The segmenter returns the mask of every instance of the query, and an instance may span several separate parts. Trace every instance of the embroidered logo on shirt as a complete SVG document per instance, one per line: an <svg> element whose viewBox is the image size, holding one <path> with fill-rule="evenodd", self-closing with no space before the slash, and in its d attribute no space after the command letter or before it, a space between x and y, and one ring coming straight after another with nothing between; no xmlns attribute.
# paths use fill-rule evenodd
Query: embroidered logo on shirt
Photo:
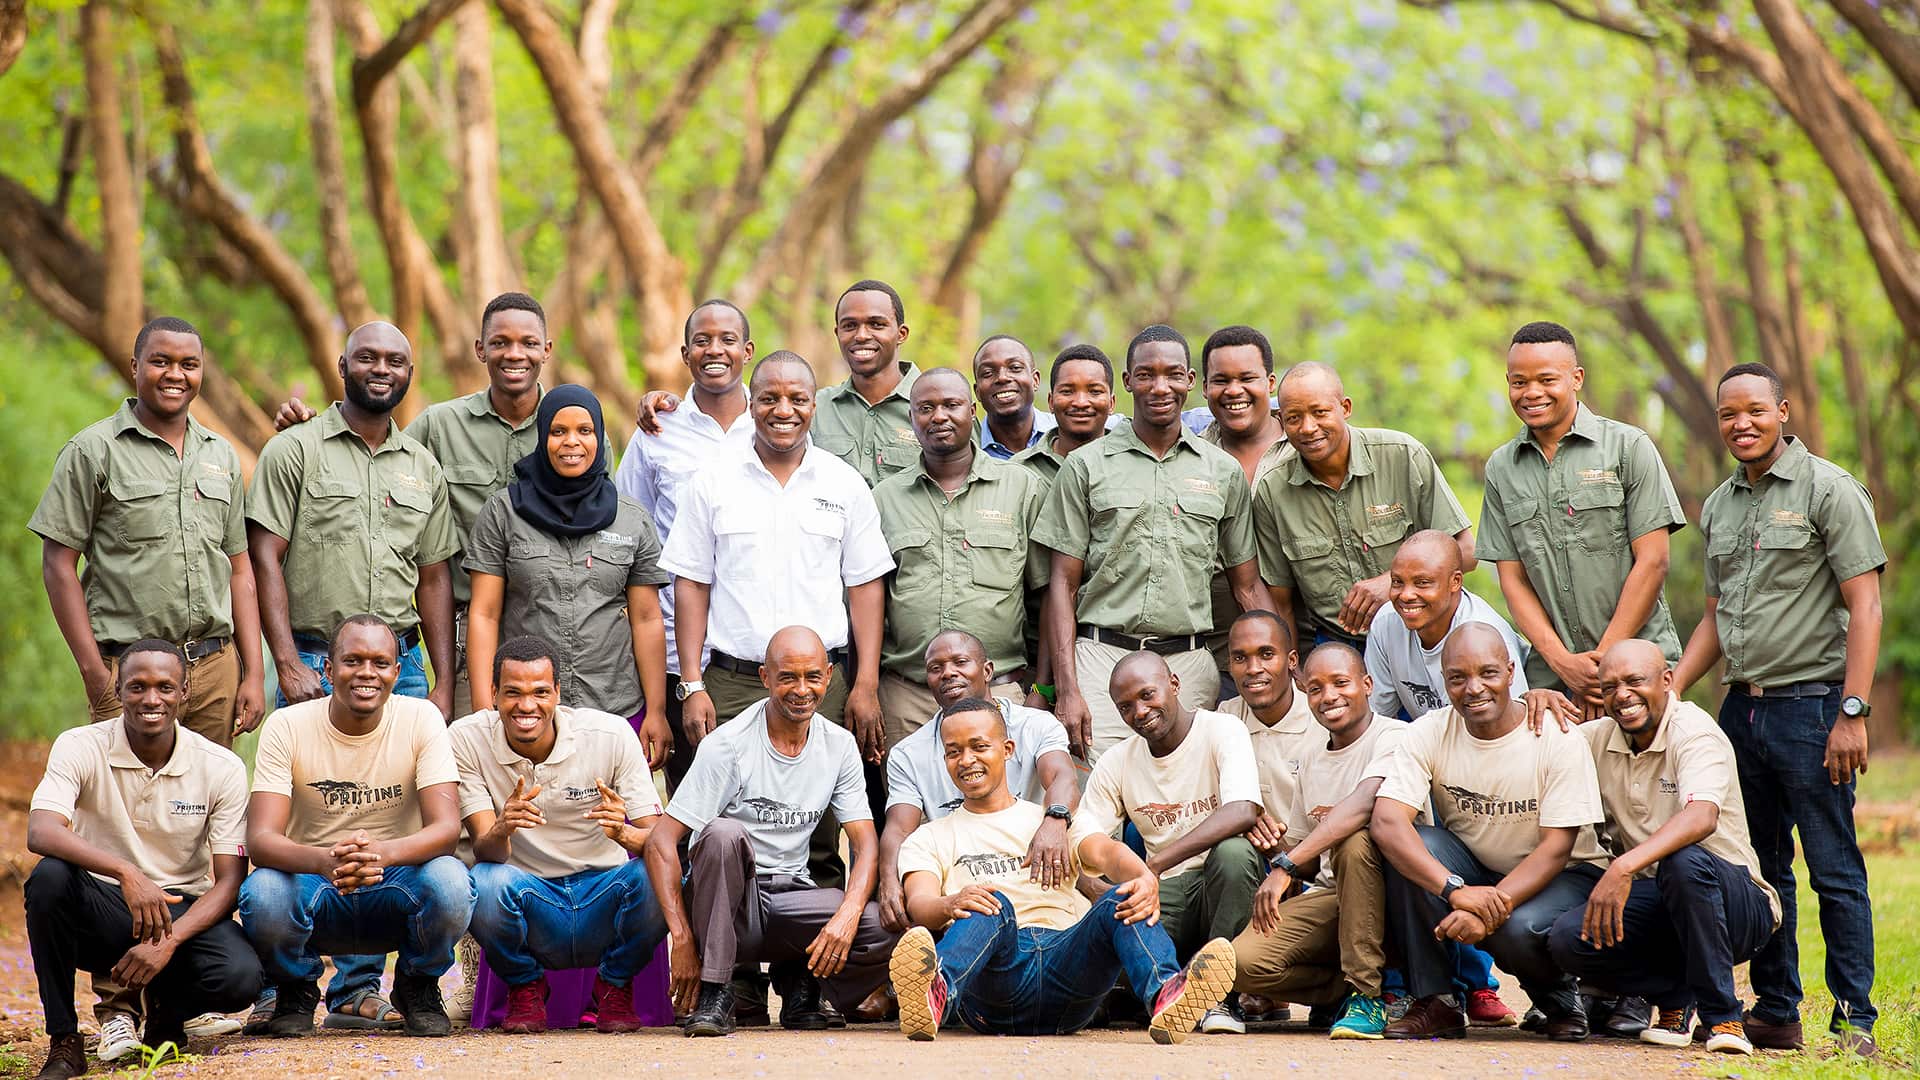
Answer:
<svg viewBox="0 0 1920 1080"><path fill-rule="evenodd" d="M421 479L409 473L398 473L392 479L396 485L407 487L417 491L425 492L429 490L429 486Z"/></svg>
<svg viewBox="0 0 1920 1080"><path fill-rule="evenodd" d="M1405 511L1402 503L1396 502L1385 504L1370 504L1366 506L1365 511L1369 520L1382 520L1398 516L1404 516Z"/></svg>
<svg viewBox="0 0 1920 1080"><path fill-rule="evenodd" d="M1806 516L1802 513L1785 509L1776 509L1771 512L1771 524L1782 526L1805 527L1807 523Z"/></svg>
<svg viewBox="0 0 1920 1080"><path fill-rule="evenodd" d="M1661 777L1657 779L1657 785L1659 792L1663 795L1678 795L1679 791L1678 785L1675 780L1665 777Z"/></svg>
<svg viewBox="0 0 1920 1080"><path fill-rule="evenodd" d="M329 809L370 809L382 804L401 799L404 795L404 784L394 784L376 788L359 781L331 780L309 781L307 785L317 791L323 796L323 805Z"/></svg>
<svg viewBox="0 0 1920 1080"><path fill-rule="evenodd" d="M205 816L208 812L207 804L190 802L176 799L169 801L169 810L172 814L182 816Z"/></svg>
<svg viewBox="0 0 1920 1080"><path fill-rule="evenodd" d="M975 513L984 522L1001 525L1011 525L1015 522L1011 514L1002 510L991 508L978 508Z"/></svg>
<svg viewBox="0 0 1920 1080"><path fill-rule="evenodd" d="M1596 484L1619 483L1618 475L1613 469L1584 469L1579 472L1580 483L1584 485L1589 484Z"/></svg>
<svg viewBox="0 0 1920 1080"><path fill-rule="evenodd" d="M1202 477L1184 477L1182 482L1189 491L1197 493L1214 493L1218 491L1218 487L1209 479Z"/></svg>
<svg viewBox="0 0 1920 1080"><path fill-rule="evenodd" d="M637 537L619 533L609 530L602 530L596 534L595 540L611 545L623 547L634 546L637 542Z"/></svg>
<svg viewBox="0 0 1920 1080"><path fill-rule="evenodd" d="M1446 700L1430 687L1423 684L1411 683L1402 683L1403 688L1411 692L1415 699L1415 703L1421 710L1430 711L1443 707L1447 704Z"/></svg>
<svg viewBox="0 0 1920 1080"><path fill-rule="evenodd" d="M845 516L846 512L845 505L817 496L812 499L816 509Z"/></svg>
<svg viewBox="0 0 1920 1080"><path fill-rule="evenodd" d="M982 879L1002 876L1014 873L1020 869L1021 859L1018 857L995 853L963 855L956 858L955 862L957 866L964 867L975 879Z"/></svg>
<svg viewBox="0 0 1920 1080"><path fill-rule="evenodd" d="M796 805L761 797L743 799L742 804L754 813L755 819L762 823L786 827L813 827L823 815L824 809L809 810Z"/></svg>
<svg viewBox="0 0 1920 1080"><path fill-rule="evenodd" d="M917 440L911 427L899 428L894 429L895 442L917 445Z"/></svg>
<svg viewBox="0 0 1920 1080"><path fill-rule="evenodd" d="M600 795L597 787L579 787L571 785L563 785L560 792L566 802L581 802L600 799Z"/></svg>

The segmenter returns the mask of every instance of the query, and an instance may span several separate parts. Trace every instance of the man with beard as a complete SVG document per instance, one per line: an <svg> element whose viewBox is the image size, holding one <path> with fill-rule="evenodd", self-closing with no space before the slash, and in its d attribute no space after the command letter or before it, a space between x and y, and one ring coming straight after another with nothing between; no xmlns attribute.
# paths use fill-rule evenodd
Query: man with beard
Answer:
<svg viewBox="0 0 1920 1080"><path fill-rule="evenodd" d="M670 937L670 973L676 1009L688 1013L687 1036L720 1036L734 1030L734 993L729 985L738 964L769 963L782 1000L781 1025L791 1029L820 1030L829 1024L820 1004L822 992L845 1013L885 983L893 936L882 927L874 894L877 844L855 739L838 725L816 721L835 674L820 635L803 626L788 626L770 636L760 675L768 696L700 742L692 768L645 843L644 856ZM818 887L808 868L810 839L830 811L845 831L852 857L846 889ZM691 840L684 889L678 845Z"/></svg>
<svg viewBox="0 0 1920 1080"><path fill-rule="evenodd" d="M1280 382L1280 420L1293 452L1255 485L1254 524L1260 540L1260 569L1275 610L1291 621L1297 600L1308 616L1305 628L1295 627L1297 636L1315 641L1339 640L1360 649L1375 612L1388 600L1387 569L1404 538L1414 531L1437 528L1458 541L1463 569L1473 568L1472 526L1430 452L1413 437L1397 431L1350 426L1352 403L1333 367L1308 361L1292 367Z"/></svg>
<svg viewBox="0 0 1920 1080"><path fill-rule="evenodd" d="M870 278L850 285L835 303L834 332L850 377L845 382L820 390L812 440L823 449L855 468L869 488L915 462L919 452L909 414L909 395L920 371L909 362L896 360L897 349L908 339L903 302L894 287Z"/></svg>
<svg viewBox="0 0 1920 1080"><path fill-rule="evenodd" d="M1025 594L1047 583L1048 552L1032 541L1031 529L1044 499L1044 485L1028 470L994 460L974 447L972 393L963 375L950 368L933 368L916 379L910 396L912 425L922 453L917 462L881 482L872 493L896 568L886 581L887 607L879 693L889 748L921 726L939 708L925 678L925 652L936 635L947 629L966 628L985 643L989 660L1010 694L1021 695L1020 676L1025 670Z"/></svg>
<svg viewBox="0 0 1920 1080"><path fill-rule="evenodd" d="M1133 422L1067 458L1033 534L1053 552L1046 634L1058 696L1056 711L1078 751L1093 760L1124 738L1127 728L1107 690L1116 664L1129 652L1143 649L1165 657L1175 671L1187 710L1216 703L1219 673L1205 641L1212 622L1210 587L1215 567L1225 567L1236 601L1244 611L1264 607L1257 573L1250 501L1244 475L1231 457L1185 430L1179 412L1195 379L1185 338L1168 326L1143 329L1128 346L1125 383L1135 402Z"/></svg>
<svg viewBox="0 0 1920 1080"><path fill-rule="evenodd" d="M1604 819L1593 763L1582 736L1550 722L1530 731L1526 705L1509 697L1514 665L1497 630L1472 622L1452 633L1441 654L1451 708L1429 713L1410 724L1375 801L1370 827L1374 842L1389 863L1387 890L1390 951L1399 957L1414 1000L1405 1016L1386 1027L1390 1039L1460 1038L1465 1035L1468 1019L1453 993L1448 941L1479 945L1506 971L1514 974L1545 1019L1544 1034L1556 1041L1582 1041L1588 1036L1588 1020L1571 977L1548 955L1547 934L1560 914L1583 903L1607 861L1591 827ZM1431 802L1436 823L1415 826L1415 817Z"/></svg>
<svg viewBox="0 0 1920 1080"><path fill-rule="evenodd" d="M994 701L1003 714L1003 725L1016 746L1003 764L1009 786L1020 798L1037 800L1045 810L1024 851L1024 862L1035 880L1050 888L1071 872L1068 827L1081 797L1064 730L1051 714L1021 705L1009 697L990 697L989 686L996 670L979 639L963 630L947 630L934 637L924 656L925 675L937 707L930 720L891 748L887 761L887 805L880 845L880 864L877 898L885 925L899 933L909 924L896 862L902 845L924 822L938 820L955 810L963 796L950 780L938 722L956 702L967 697Z"/></svg>
<svg viewBox="0 0 1920 1080"><path fill-rule="evenodd" d="M1177 963L1173 941L1157 923L1159 882L1133 851L1085 823L1073 829L1066 875L1043 883L1023 865L1024 838L1044 821L1040 806L1016 798L1006 779L1006 760L1019 748L1008 732L1001 707L974 696L954 702L931 727L938 731L950 781L963 795L963 805L917 832L902 855L907 903L915 924L893 949L889 970L901 1003L900 1028L911 1040L930 1041L950 1016L985 1034L1066 1034L1087 1026L1122 972L1149 1016L1148 1031L1156 1044L1178 1043L1232 982L1231 946L1218 938L1201 947L1183 972ZM1081 867L1115 881L1092 906L1073 887ZM944 932L938 946L932 932Z"/></svg>
<svg viewBox="0 0 1920 1080"><path fill-rule="evenodd" d="M1463 587L1463 568L1456 539L1438 530L1422 530L1405 539L1389 568L1389 604L1381 607L1372 620L1363 655L1373 683L1371 707L1377 713L1417 718L1447 705L1440 652L1452 631L1469 623L1485 623L1500 634L1515 669L1509 693L1523 699L1529 690L1524 673L1527 650L1494 608Z"/></svg>
<svg viewBox="0 0 1920 1080"><path fill-rule="evenodd" d="M1690 1044L1696 1007L1708 1051L1751 1054L1734 981L1734 966L1751 958L1772 936L1780 918L1778 897L1762 876L1749 837L1732 744L1710 716L1674 693L1673 672L1657 644L1629 638L1609 649L1598 670L1609 717L1583 725L1599 777L1613 859L1583 907L1567 911L1554 925L1548 942L1559 965L1584 981L1621 992L1643 995L1660 1010L1654 1024L1638 1033L1642 1041L1675 1048Z"/></svg>
<svg viewBox="0 0 1920 1080"><path fill-rule="evenodd" d="M240 1008L253 999L261 980L260 963L231 915L246 866L244 842L246 767L232 752L178 724L192 695L188 661L176 644L154 639L132 641L119 658L116 691L123 709L117 717L61 733L49 753L45 774L33 793L27 829L27 848L40 857L23 889L27 934L51 1046L38 1080L66 1080L86 1072L86 1058L74 1008L75 971L109 972L137 1000L146 994L146 1046L157 1051L170 1042L177 1054L186 1048L188 1018Z"/></svg>
<svg viewBox="0 0 1920 1080"><path fill-rule="evenodd" d="M997 333L981 343L973 357L973 387L983 411L977 434L980 449L995 460L1009 460L1040 442L1057 425L1054 415L1034 409L1034 400L1040 386L1040 372L1030 348L1016 337Z"/></svg>

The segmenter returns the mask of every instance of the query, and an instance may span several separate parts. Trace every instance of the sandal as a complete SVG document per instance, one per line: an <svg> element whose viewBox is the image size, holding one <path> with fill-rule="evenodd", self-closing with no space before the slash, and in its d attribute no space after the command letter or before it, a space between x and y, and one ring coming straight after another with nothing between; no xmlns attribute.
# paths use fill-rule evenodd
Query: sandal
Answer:
<svg viewBox="0 0 1920 1080"><path fill-rule="evenodd" d="M404 1025L405 1018L377 988L368 988L354 993L330 1009L323 1022L323 1027L331 1029L376 1030L398 1030Z"/></svg>

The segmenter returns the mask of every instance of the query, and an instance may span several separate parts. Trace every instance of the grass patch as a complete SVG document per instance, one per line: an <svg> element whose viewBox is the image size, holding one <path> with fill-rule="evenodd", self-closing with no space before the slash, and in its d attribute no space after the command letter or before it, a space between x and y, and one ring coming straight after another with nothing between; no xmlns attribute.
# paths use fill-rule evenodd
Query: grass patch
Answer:
<svg viewBox="0 0 1920 1080"><path fill-rule="evenodd" d="M0 1078L31 1077L37 1072L40 1064L34 1055L11 1044L0 1045Z"/></svg>

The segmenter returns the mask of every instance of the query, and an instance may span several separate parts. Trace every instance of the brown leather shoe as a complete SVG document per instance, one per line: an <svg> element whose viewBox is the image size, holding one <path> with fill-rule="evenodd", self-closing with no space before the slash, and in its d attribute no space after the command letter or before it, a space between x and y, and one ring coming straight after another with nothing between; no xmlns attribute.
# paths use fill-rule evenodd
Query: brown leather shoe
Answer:
<svg viewBox="0 0 1920 1080"><path fill-rule="evenodd" d="M1416 999L1402 1018L1388 1025L1383 1033L1387 1039L1416 1040L1442 1038L1464 1038L1468 1025L1466 1012L1458 1003L1440 995Z"/></svg>
<svg viewBox="0 0 1920 1080"><path fill-rule="evenodd" d="M1755 1048L1777 1050L1800 1050L1804 1047L1803 1029L1798 1019L1786 1024L1777 1024L1758 1017L1749 1010L1744 1017L1745 1034Z"/></svg>
<svg viewBox="0 0 1920 1080"><path fill-rule="evenodd" d="M1842 1053L1853 1053L1864 1059L1872 1059L1878 1057L1878 1049L1870 1032L1862 1031L1856 1028L1847 1027L1834 1035L1837 1046Z"/></svg>
<svg viewBox="0 0 1920 1080"><path fill-rule="evenodd" d="M1584 1009L1575 1009L1560 1015L1548 1014L1543 1032L1550 1041L1579 1042L1587 1040L1590 1033L1590 1026L1587 1014Z"/></svg>

